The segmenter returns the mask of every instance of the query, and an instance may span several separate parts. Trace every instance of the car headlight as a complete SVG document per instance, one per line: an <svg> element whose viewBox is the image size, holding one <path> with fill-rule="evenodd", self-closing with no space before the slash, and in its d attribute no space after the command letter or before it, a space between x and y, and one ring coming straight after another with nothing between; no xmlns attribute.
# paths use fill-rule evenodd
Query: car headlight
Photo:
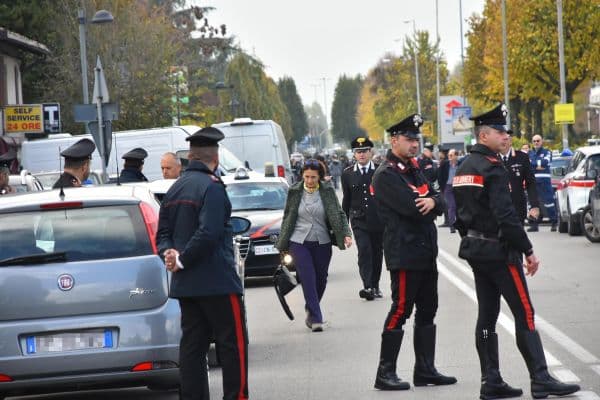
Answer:
<svg viewBox="0 0 600 400"><path fill-rule="evenodd" d="M293 257L289 254L285 254L283 257L283 264L288 265L290 265L293 261Z"/></svg>

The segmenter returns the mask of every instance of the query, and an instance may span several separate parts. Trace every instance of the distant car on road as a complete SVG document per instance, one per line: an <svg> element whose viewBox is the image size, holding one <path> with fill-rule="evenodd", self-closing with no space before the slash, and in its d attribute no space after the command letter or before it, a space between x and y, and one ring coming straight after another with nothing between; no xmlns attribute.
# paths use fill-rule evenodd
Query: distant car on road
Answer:
<svg viewBox="0 0 600 400"><path fill-rule="evenodd" d="M179 384L180 311L177 302L168 298L169 276L156 250L155 239L159 206L148 189L132 186L100 186L94 187L65 189L62 197L57 190L0 197L0 351L0 397L100 388L146 386L155 389L177 388Z"/></svg>
<svg viewBox="0 0 600 400"><path fill-rule="evenodd" d="M553 157L550 165L551 177L551 183L554 190L555 191L565 174L572 156L568 156L564 157L561 156Z"/></svg>

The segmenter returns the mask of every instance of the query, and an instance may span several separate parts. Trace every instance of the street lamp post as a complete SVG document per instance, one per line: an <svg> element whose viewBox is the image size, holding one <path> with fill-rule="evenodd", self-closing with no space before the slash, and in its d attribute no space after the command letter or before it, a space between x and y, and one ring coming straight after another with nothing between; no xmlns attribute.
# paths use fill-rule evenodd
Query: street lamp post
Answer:
<svg viewBox="0 0 600 400"><path fill-rule="evenodd" d="M559 59L560 88L561 104L566 104L566 86L564 54L563 24L562 17L562 0L556 0L557 8L557 23L558 37ZM563 150L569 148L568 139L568 129L567 124L561 124L562 132L562 140Z"/></svg>
<svg viewBox="0 0 600 400"><path fill-rule="evenodd" d="M414 42L414 46L413 50L415 61L415 67L416 87L417 107L417 111L420 116L421 114L420 88L419 72L418 55L418 41L415 22L415 18L411 20L407 20L403 23L408 23L412 22L413 26ZM423 148L423 138L420 134L420 145L421 151Z"/></svg>
<svg viewBox="0 0 600 400"><path fill-rule="evenodd" d="M230 84L228 85L221 81L220 81L215 84L215 88L217 91L220 90L230 90L230 95L231 99L229 104L231 108L232 120L235 119L237 112L237 107L239 106L239 102L234 98L234 94L233 90L235 86L233 85L235 84Z"/></svg>
<svg viewBox="0 0 600 400"><path fill-rule="evenodd" d="M439 46L440 44L439 29L438 0L435 1L436 17L436 79L436 102L437 120L437 124L438 146L442 145L441 124L440 96L440 83L439 54Z"/></svg>
<svg viewBox="0 0 600 400"><path fill-rule="evenodd" d="M504 89L504 101L508 111L507 114L507 122L510 128L511 124L511 119L509 97L508 65L507 38L506 15L506 1L502 0L502 35L503 57L503 67Z"/></svg>
<svg viewBox="0 0 600 400"><path fill-rule="evenodd" d="M86 24L87 22L85 14L84 0L82 0L81 7L78 11L79 32L81 68L82 74L83 98L83 104L89 104L88 80L87 73L88 67L87 62L86 39ZM114 18L110 12L105 10L98 10L90 22L95 24L112 22Z"/></svg>

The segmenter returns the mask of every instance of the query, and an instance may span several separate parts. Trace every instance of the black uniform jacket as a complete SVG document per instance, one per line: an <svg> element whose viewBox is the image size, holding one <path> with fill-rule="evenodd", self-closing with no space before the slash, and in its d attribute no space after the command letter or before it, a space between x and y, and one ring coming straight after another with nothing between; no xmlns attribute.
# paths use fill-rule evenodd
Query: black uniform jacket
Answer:
<svg viewBox="0 0 600 400"><path fill-rule="evenodd" d="M379 232L383 231L383 226L378 216L371 186L372 178L379 165L370 162L367 167L373 167L366 170L366 174L363 174L358 163L345 169L343 172L341 179L343 194L342 207L346 215L350 221L353 229L357 228L374 232Z"/></svg>
<svg viewBox="0 0 600 400"><path fill-rule="evenodd" d="M487 147L481 144L473 145L472 151L459 166L453 181L453 190L457 207L457 220L455 224L463 238L461 242L461 250L465 253L459 255L464 258L473 260L490 261L506 258L506 252L509 248L517 250L521 253L530 253L532 246L520 222L511 199L508 174L500 158ZM490 253L494 250L494 243L499 243L503 245L505 253L499 255ZM487 250L490 260L481 259Z"/></svg>
<svg viewBox="0 0 600 400"><path fill-rule="evenodd" d="M438 173L438 168L436 162L430 158L426 157L421 157L417 159L420 170L430 183L436 182Z"/></svg>
<svg viewBox="0 0 600 400"><path fill-rule="evenodd" d="M143 173L135 168L124 168L121 172L119 179L120 183L137 182L147 182L148 180Z"/></svg>
<svg viewBox="0 0 600 400"><path fill-rule="evenodd" d="M52 188L55 189L61 188L76 187L80 187L82 186L80 181L74 176L67 172L63 172L55 183Z"/></svg>
<svg viewBox="0 0 600 400"><path fill-rule="evenodd" d="M373 177L374 196L376 201L380 218L384 223L384 255L388 270L432 270L436 268L437 248L437 232L434 222L436 216L443 214L446 205L439 193L435 191L419 169L416 159L412 159L406 165L388 149L385 162L380 165ZM421 214L416 205L415 201L419 197L426 197L433 198L435 202L435 208L426 215Z"/></svg>
<svg viewBox="0 0 600 400"><path fill-rule="evenodd" d="M175 248L179 253L179 259L185 268L172 275L170 296L174 298L242 293L242 285L235 266L232 239L232 227L230 223L231 205L222 181L201 162L192 160L183 174L171 187L166 194L161 204L157 234L157 246L160 254L170 248Z"/></svg>
<svg viewBox="0 0 600 400"><path fill-rule="evenodd" d="M508 155L508 160L504 164L509 174L509 178L511 190L511 197L516 209L518 215L521 219L525 218L527 203L524 186L526 187L529 200L532 208L539 208L539 203L534 172L531 167L529 156L525 153L521 151L516 151L512 148Z"/></svg>

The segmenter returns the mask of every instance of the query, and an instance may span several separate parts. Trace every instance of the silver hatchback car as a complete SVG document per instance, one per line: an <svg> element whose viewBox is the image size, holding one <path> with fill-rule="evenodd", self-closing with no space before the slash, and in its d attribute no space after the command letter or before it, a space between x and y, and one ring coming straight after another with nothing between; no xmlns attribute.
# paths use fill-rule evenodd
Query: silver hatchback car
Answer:
<svg viewBox="0 0 600 400"><path fill-rule="evenodd" d="M180 311L177 302L168 298L169 276L157 253L154 240L159 206L148 189L132 186L97 187L65 189L63 196L56 190L0 198L0 399L6 396L113 387L147 386L153 389L178 388L178 355L180 332Z"/></svg>

